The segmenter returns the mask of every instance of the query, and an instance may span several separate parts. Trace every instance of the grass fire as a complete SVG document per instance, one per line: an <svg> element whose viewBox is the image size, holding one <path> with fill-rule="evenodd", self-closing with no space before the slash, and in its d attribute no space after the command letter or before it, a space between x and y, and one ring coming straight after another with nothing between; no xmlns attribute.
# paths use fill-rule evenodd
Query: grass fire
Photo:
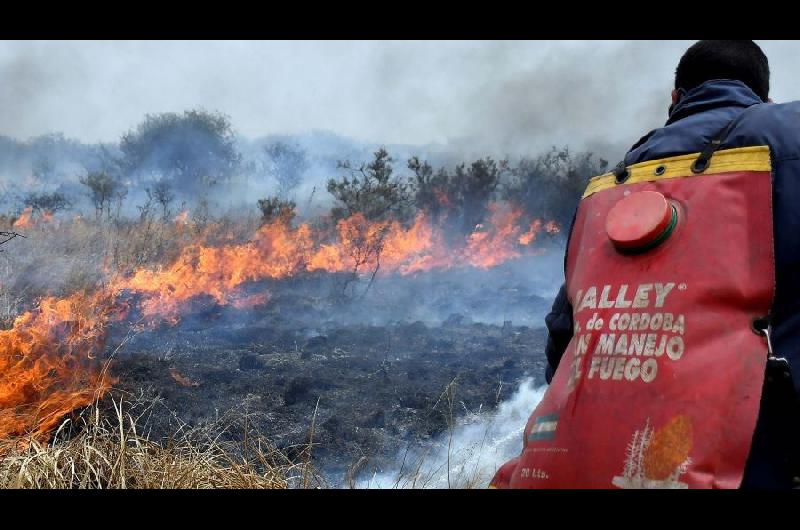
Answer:
<svg viewBox="0 0 800 530"><path fill-rule="evenodd" d="M510 451L519 414L537 397L543 371L541 319L557 286L565 234L584 179L606 169L607 163L591 154L555 148L532 157L460 159L459 153L374 145L310 134L250 140L236 134L227 116L203 110L148 115L114 144L87 144L57 136L27 142L6 137L0 145L0 173L6 186L0 200L0 392L0 487L68 488L420 486L481 487L503 455L486 452ZM448 442L446 482L440 472L442 436L464 440L469 447L459 449ZM475 449L481 425L485 450ZM459 450L469 459L455 465Z"/></svg>

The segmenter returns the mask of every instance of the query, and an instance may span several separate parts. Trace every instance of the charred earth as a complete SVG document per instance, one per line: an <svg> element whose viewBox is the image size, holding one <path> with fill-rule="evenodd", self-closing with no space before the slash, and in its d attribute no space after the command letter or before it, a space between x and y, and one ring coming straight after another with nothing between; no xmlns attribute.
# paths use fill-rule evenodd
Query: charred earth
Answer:
<svg viewBox="0 0 800 530"><path fill-rule="evenodd" d="M442 397L446 389L453 388L458 414L478 410L489 411L509 397L525 377L543 384L545 333L541 326L549 301L535 292L549 294L543 277L539 282L522 279L519 274L545 258L533 258L526 263L514 263L488 272L478 270L382 279L371 285L363 281L353 287L335 275L319 275L290 281L253 284L251 291L269 288L270 302L244 311L203 299L194 300L192 311L176 325L165 325L136 334L116 353L111 372L118 380L115 393L147 395L164 403L150 420L151 436L168 438L181 421L197 427L236 407L247 409L256 429L291 456L312 442L314 465L329 477L343 476L355 463L388 464L404 445L422 446L447 429L454 413Z"/></svg>

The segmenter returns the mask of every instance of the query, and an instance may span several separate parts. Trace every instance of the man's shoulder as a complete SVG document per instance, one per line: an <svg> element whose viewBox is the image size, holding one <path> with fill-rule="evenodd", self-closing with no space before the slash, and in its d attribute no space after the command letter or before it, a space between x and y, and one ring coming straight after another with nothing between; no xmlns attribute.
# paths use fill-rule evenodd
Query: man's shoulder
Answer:
<svg viewBox="0 0 800 530"><path fill-rule="evenodd" d="M800 158L800 100L782 104L766 103L759 104L746 108L729 106L716 108L690 115L649 132L630 149L625 158L628 165L640 162L701 151L710 138L714 137L732 120L736 118L737 122L724 141L725 148L765 145L769 146L774 160Z"/></svg>
<svg viewBox="0 0 800 530"><path fill-rule="evenodd" d="M743 118L743 123L747 123L760 125L800 127L800 101L793 101L784 103L765 103L756 105L750 108Z"/></svg>
<svg viewBox="0 0 800 530"><path fill-rule="evenodd" d="M752 108L743 116L741 121L733 131L731 140L744 145L752 145L756 143L770 145L774 159L783 159L800 157L800 100L777 104L771 103L758 105Z"/></svg>

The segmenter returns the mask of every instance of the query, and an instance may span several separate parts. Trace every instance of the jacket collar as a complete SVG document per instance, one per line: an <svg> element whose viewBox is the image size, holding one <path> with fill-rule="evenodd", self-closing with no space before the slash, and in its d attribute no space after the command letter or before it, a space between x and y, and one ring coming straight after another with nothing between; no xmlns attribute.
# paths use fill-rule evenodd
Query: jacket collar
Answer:
<svg viewBox="0 0 800 530"><path fill-rule="evenodd" d="M722 79L708 81L685 93L678 103L671 107L666 125L696 113L715 108L733 106L746 107L763 102L747 85L739 81Z"/></svg>

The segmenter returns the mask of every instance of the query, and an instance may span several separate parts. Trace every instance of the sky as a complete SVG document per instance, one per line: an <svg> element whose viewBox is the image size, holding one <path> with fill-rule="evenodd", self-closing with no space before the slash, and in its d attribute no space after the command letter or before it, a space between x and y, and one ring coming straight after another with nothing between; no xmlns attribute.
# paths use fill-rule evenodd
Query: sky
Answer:
<svg viewBox="0 0 800 530"><path fill-rule="evenodd" d="M112 142L140 122L145 114L201 108L229 115L236 132L248 137L326 130L361 141L394 144L460 146L475 150L523 152L556 145L584 146L629 145L665 120L675 65L691 41L90 41L1 41L0 46L0 133L23 139L56 131L85 142ZM794 68L800 42L758 41L769 58L772 72L772 97L777 102L796 99L800 70Z"/></svg>

